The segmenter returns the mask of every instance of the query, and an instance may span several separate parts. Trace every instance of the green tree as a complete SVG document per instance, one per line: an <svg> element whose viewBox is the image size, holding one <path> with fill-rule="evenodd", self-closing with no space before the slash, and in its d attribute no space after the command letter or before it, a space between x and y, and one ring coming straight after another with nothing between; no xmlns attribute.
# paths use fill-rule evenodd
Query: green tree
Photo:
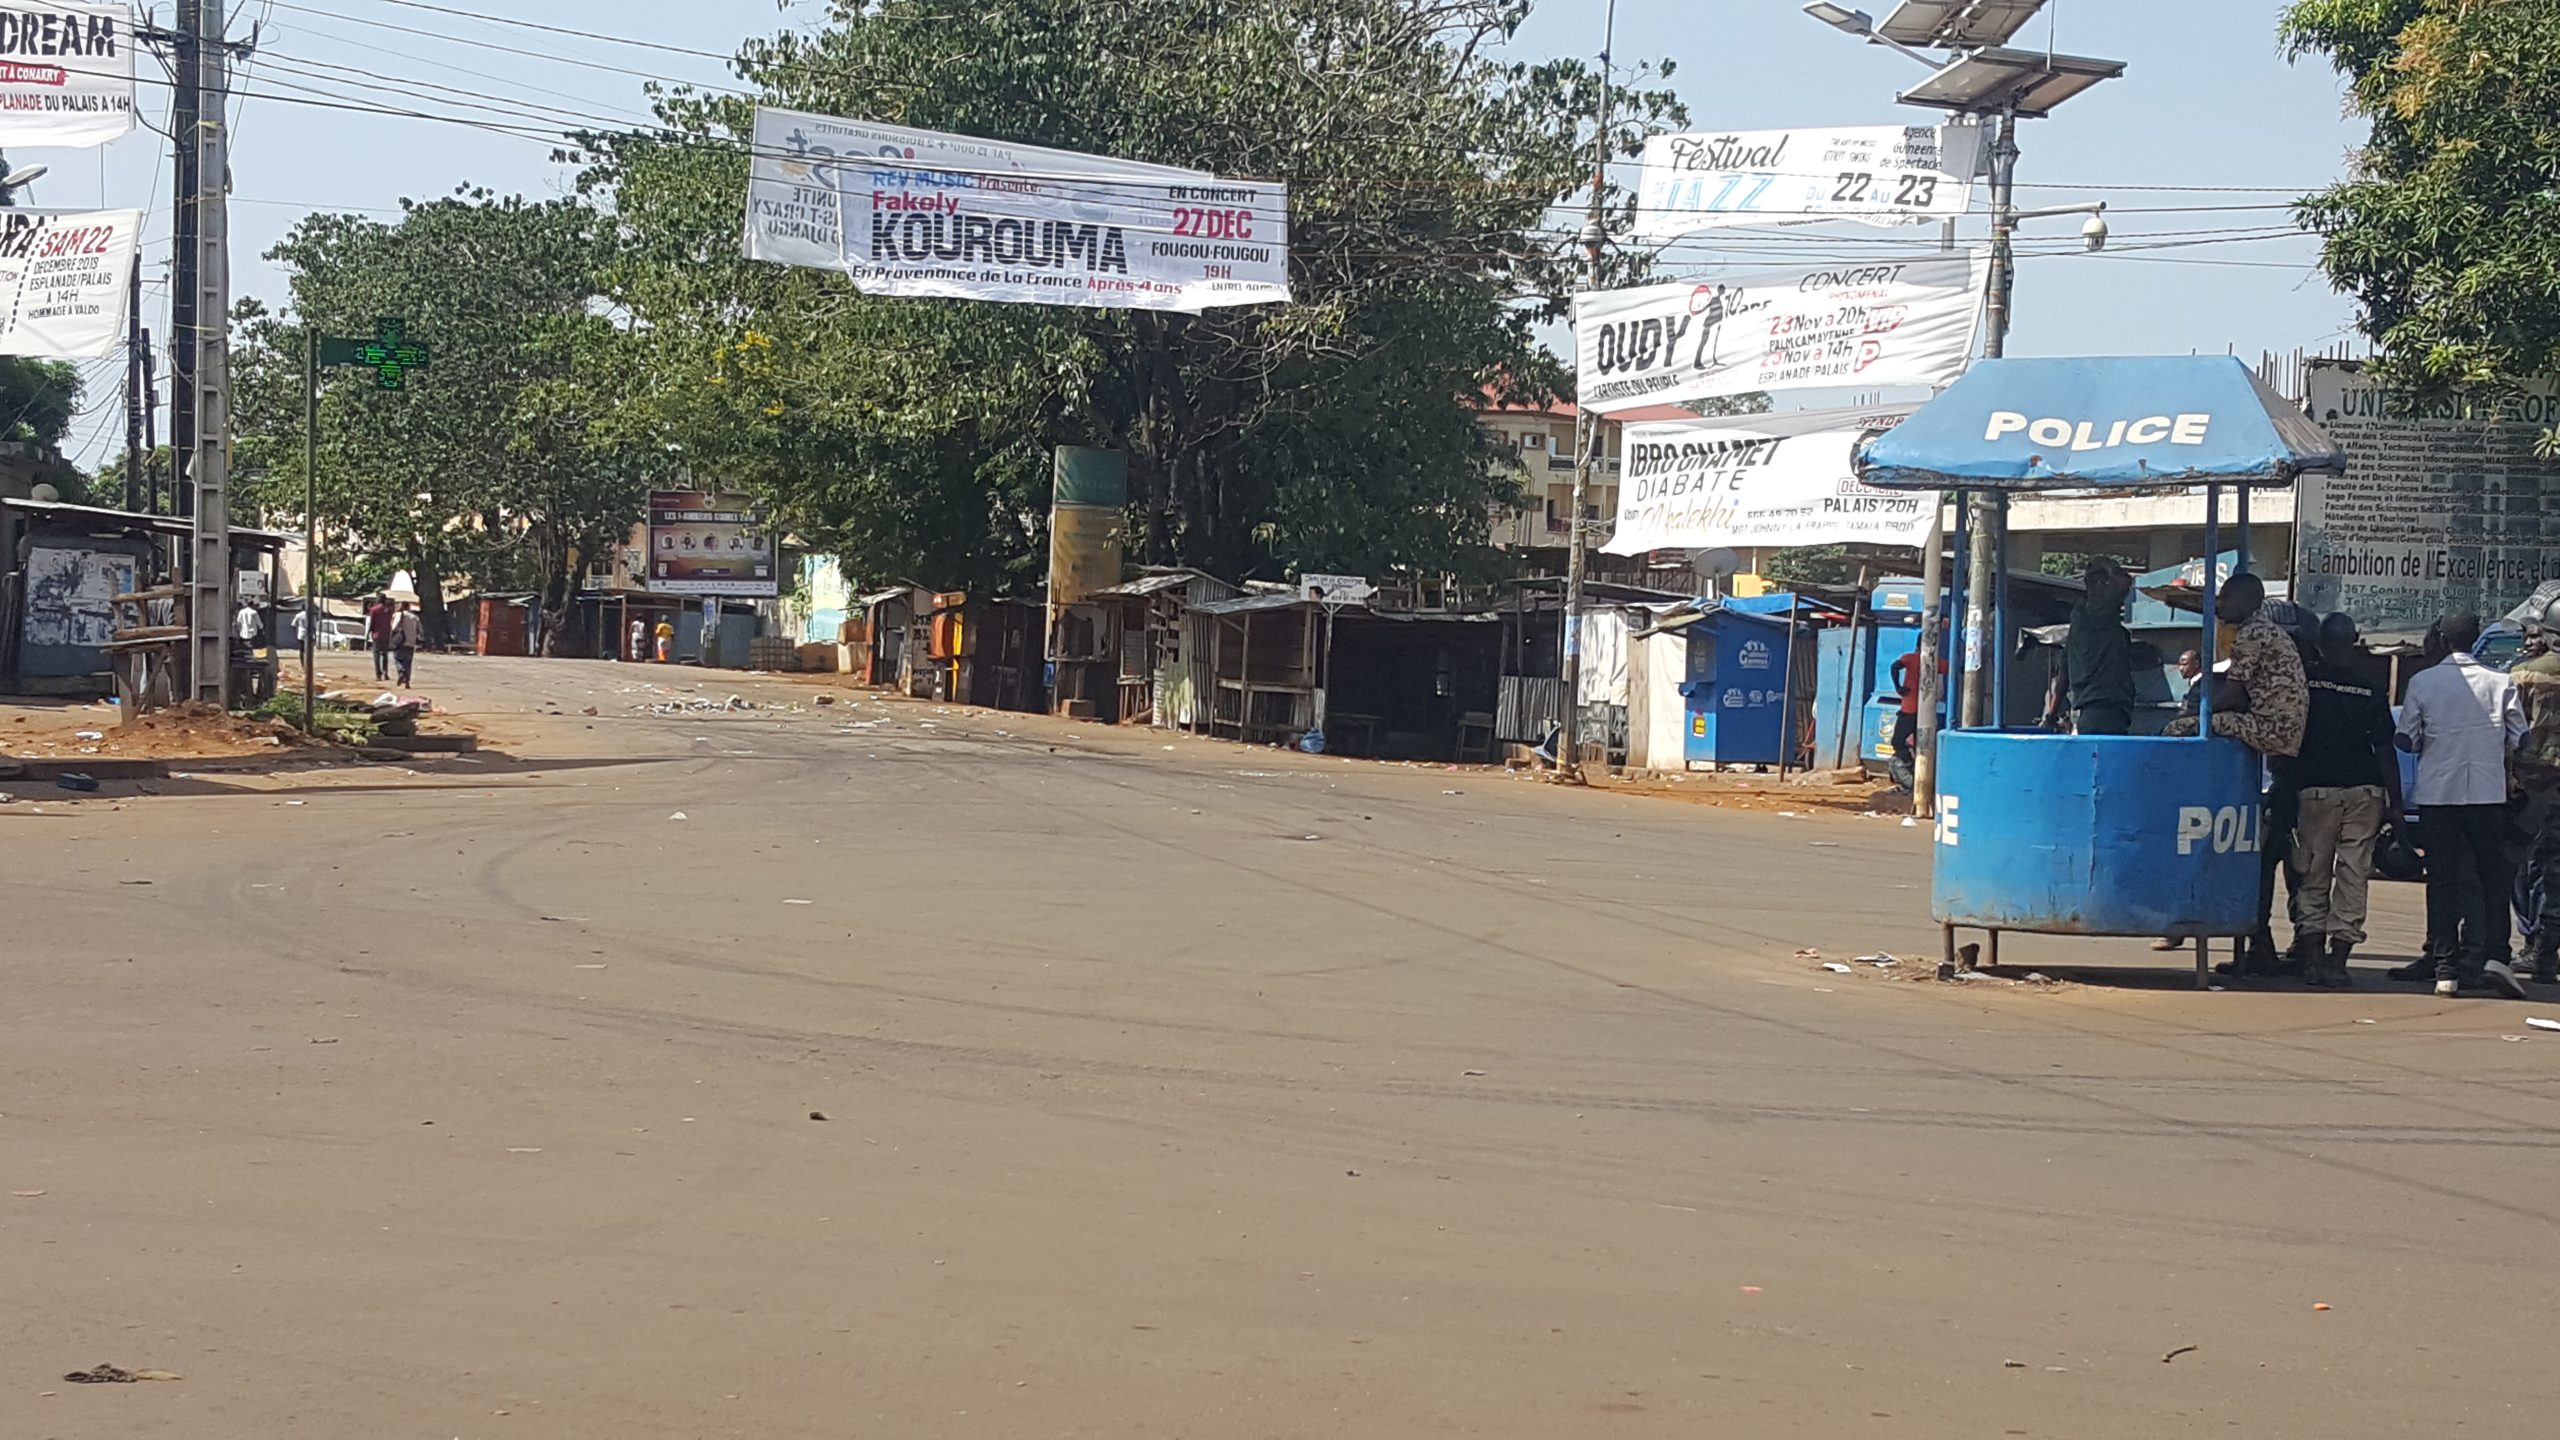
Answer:
<svg viewBox="0 0 2560 1440"><path fill-rule="evenodd" d="M1550 211L1587 181L1598 75L1575 60L1519 64L1490 56L1528 14L1525 0L1450 5L1422 0L1029 0L993 7L954 0L844 0L819 30L744 45L737 70L771 104L1290 182L1292 303L1181 315L863 298L840 276L749 264L738 257L751 104L676 91L657 104L669 133L588 136L587 192L612 205L625 244L614 294L636 314L653 394L630 414L692 465L768 493L784 522L861 573L979 585L1036 572L1045 532L1050 447L1063 443L1118 447L1131 457L1134 555L1240 574L1480 570L1487 505L1507 495L1474 409L1487 383L1552 392L1561 378L1533 336L1573 287L1575 218ZM1679 113L1667 93L1622 95L1616 154ZM1613 277L1638 274L1641 257L1612 255Z"/></svg>
<svg viewBox="0 0 2560 1440"><path fill-rule="evenodd" d="M463 575L482 590L531 589L544 606L546 648L562 638L581 560L619 542L640 511L647 482L669 462L631 448L617 410L625 339L599 293L605 246L594 211L572 200L535 202L472 191L408 206L397 225L349 215L312 215L268 254L290 272L290 304L281 312L247 300L235 311L238 451L250 499L272 515L299 517L304 503L304 346L307 327L327 336L370 336L379 317L399 317L434 358L399 390L382 389L362 370L324 371L319 418L318 504L324 531L352 538L321 558L334 571L365 555L426 576ZM422 611L431 630L442 631L438 587L421 583Z"/></svg>
<svg viewBox="0 0 2560 1440"><path fill-rule="evenodd" d="M32 445L58 459L58 449L79 409L82 386L77 366L69 362L0 356L0 440Z"/></svg>
<svg viewBox="0 0 2560 1440"><path fill-rule="evenodd" d="M2371 135L2349 179L2302 203L2301 221L2324 236L2324 265L2336 283L2359 298L2363 331L2380 346L2380 367L2394 383L2421 389L2498 388L2560 367L2560 130L2560 0L2296 0L2280 24L2290 54L2325 56L2348 79L2350 105L2371 122Z"/></svg>

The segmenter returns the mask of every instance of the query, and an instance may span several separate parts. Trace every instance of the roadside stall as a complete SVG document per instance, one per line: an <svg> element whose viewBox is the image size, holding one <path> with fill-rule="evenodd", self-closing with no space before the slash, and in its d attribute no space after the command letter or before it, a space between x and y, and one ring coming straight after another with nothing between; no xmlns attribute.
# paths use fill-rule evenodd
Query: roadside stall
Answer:
<svg viewBox="0 0 2560 1440"><path fill-rule="evenodd" d="M2212 736L2209 686L2197 738L2059 735L1988 727L1941 732L1931 905L1952 964L1959 927L1986 930L1994 963L2002 931L2193 940L2198 986L2208 984L2211 937L2244 938L2255 927L2260 883L2262 758L2236 740ZM1984 360L1904 424L1860 448L1859 478L1880 488L2120 494L2203 485L2207 498L2206 554L2218 552L2223 490L2287 486L2302 472L2342 473L2346 456L2319 428L2232 357ZM2221 574L2206 566L2202 602L2210 613ZM1989 661L1978 643L1959 659L1964 672ZM2208 671L2216 636L2208 624L2201 633ZM2002 613L1993 634L2009 633Z"/></svg>

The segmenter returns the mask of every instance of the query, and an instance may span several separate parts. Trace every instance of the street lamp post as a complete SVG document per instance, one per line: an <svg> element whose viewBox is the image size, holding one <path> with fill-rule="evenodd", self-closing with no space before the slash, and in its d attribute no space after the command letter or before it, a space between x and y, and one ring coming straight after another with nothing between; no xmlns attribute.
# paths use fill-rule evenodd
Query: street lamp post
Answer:
<svg viewBox="0 0 2560 1440"><path fill-rule="evenodd" d="M1820 0L1803 7L1814 19L1932 67L1932 77L1897 97L1900 102L1994 120L1996 127L1989 155L1991 252L1985 304L1987 358L2003 358L2013 310L2013 234L2020 220L2065 214L2090 214L2082 236L2091 251L2107 242L2103 202L2023 211L2015 206L2016 121L2043 117L2065 100L2123 72L2123 62L2001 48L2044 4L2044 0L1982 0L1952 7L1941 0L1907 0L1880 24L1862 11ZM1965 727L1999 723L2005 604L2006 495L1992 490L1964 495L1969 531L1959 721ZM1913 781L1915 809L1926 814L1934 808L1935 750L1943 688L1935 661L1942 596L1934 583L1924 596L1923 662L1917 665L1920 698ZM1943 571L1934 552L1924 568L1924 580ZM1934 58L1919 47L1942 49L1950 58Z"/></svg>

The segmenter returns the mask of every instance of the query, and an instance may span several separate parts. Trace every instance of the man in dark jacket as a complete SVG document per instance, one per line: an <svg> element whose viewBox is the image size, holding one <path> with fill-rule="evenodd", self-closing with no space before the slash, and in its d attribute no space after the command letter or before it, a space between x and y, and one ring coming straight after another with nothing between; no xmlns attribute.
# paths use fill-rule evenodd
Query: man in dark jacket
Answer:
<svg viewBox="0 0 2560 1440"><path fill-rule="evenodd" d="M2353 984L2346 962L2355 947L2364 943L2368 888L2375 846L2386 819L2401 813L2399 770L2388 701L2359 665L2360 637L2351 616L2334 612L2320 622L2317 662L2308 669L2309 698L2302 748L2283 768L2295 794L2296 820L2289 891L2294 901L2294 953L2311 985L2347 988Z"/></svg>
<svg viewBox="0 0 2560 1440"><path fill-rule="evenodd" d="M2132 578L2115 561L2101 555L2090 559L2084 572L2085 597L2072 609L2064 650L2067 701L2074 733L2089 735L2129 735L2135 696L2131 668L2131 636L2124 623L2124 608Z"/></svg>

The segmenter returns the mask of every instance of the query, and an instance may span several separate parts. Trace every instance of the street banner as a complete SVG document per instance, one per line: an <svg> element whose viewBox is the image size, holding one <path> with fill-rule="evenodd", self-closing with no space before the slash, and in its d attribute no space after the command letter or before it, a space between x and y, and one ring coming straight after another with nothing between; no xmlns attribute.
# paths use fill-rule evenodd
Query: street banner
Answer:
<svg viewBox="0 0 2560 1440"><path fill-rule="evenodd" d="M1578 400L1601 414L1649 405L1794 388L1833 386L1937 386L1961 375L1975 348L1990 260L1986 254L1858 264L1584 294L1575 300Z"/></svg>
<svg viewBox="0 0 2560 1440"><path fill-rule="evenodd" d="M752 260L840 271L867 294L1187 312L1288 300L1288 201L1284 183L1227 180L1202 172L777 109L758 108L748 197L746 251Z"/></svg>
<svg viewBox="0 0 2560 1440"><path fill-rule="evenodd" d="M125 344L129 287L143 216L139 210L47 211L0 208L0 354L58 358L102 357Z"/></svg>
<svg viewBox="0 0 2560 1440"><path fill-rule="evenodd" d="M775 544L761 511L743 496L692 490L652 490L649 499L647 590L658 595L772 597L778 595Z"/></svg>
<svg viewBox="0 0 2560 1440"><path fill-rule="evenodd" d="M130 5L89 0L0 0L0 150L24 147L88 147L115 140L135 128L132 22Z"/></svg>
<svg viewBox="0 0 2560 1440"><path fill-rule="evenodd" d="M1745 225L1786 225L1844 220L1890 227L1953 218L1969 211L1983 132L1978 124L1952 123L1945 126L1882 126L1672 134L1649 136L1643 154L1634 236L1643 241L1664 241L1706 229Z"/></svg>
<svg viewBox="0 0 2560 1440"><path fill-rule="evenodd" d="M1802 411L1626 425L1616 525L1604 553L1630 556L1665 549L1774 548L1822 544L1923 545L1930 530L1937 496L1928 492L1878 490L1854 479L1853 450L1862 439L1897 425L1917 407L1906 405Z"/></svg>
<svg viewBox="0 0 2560 1440"><path fill-rule="evenodd" d="M2390 390L2352 363L2314 361L2307 370L2309 416L2347 452L2344 476L2305 475L2296 482L2294 600L2315 612L2345 611L2370 633L2416 633L2442 615L2466 611L2494 619L2560 576L2560 531L2548 530L2550 497L2560 497L2560 458L2538 454L2539 436L2560 423L2560 388L2547 379L2530 382L2500 405L2460 396L2417 397Z"/></svg>

